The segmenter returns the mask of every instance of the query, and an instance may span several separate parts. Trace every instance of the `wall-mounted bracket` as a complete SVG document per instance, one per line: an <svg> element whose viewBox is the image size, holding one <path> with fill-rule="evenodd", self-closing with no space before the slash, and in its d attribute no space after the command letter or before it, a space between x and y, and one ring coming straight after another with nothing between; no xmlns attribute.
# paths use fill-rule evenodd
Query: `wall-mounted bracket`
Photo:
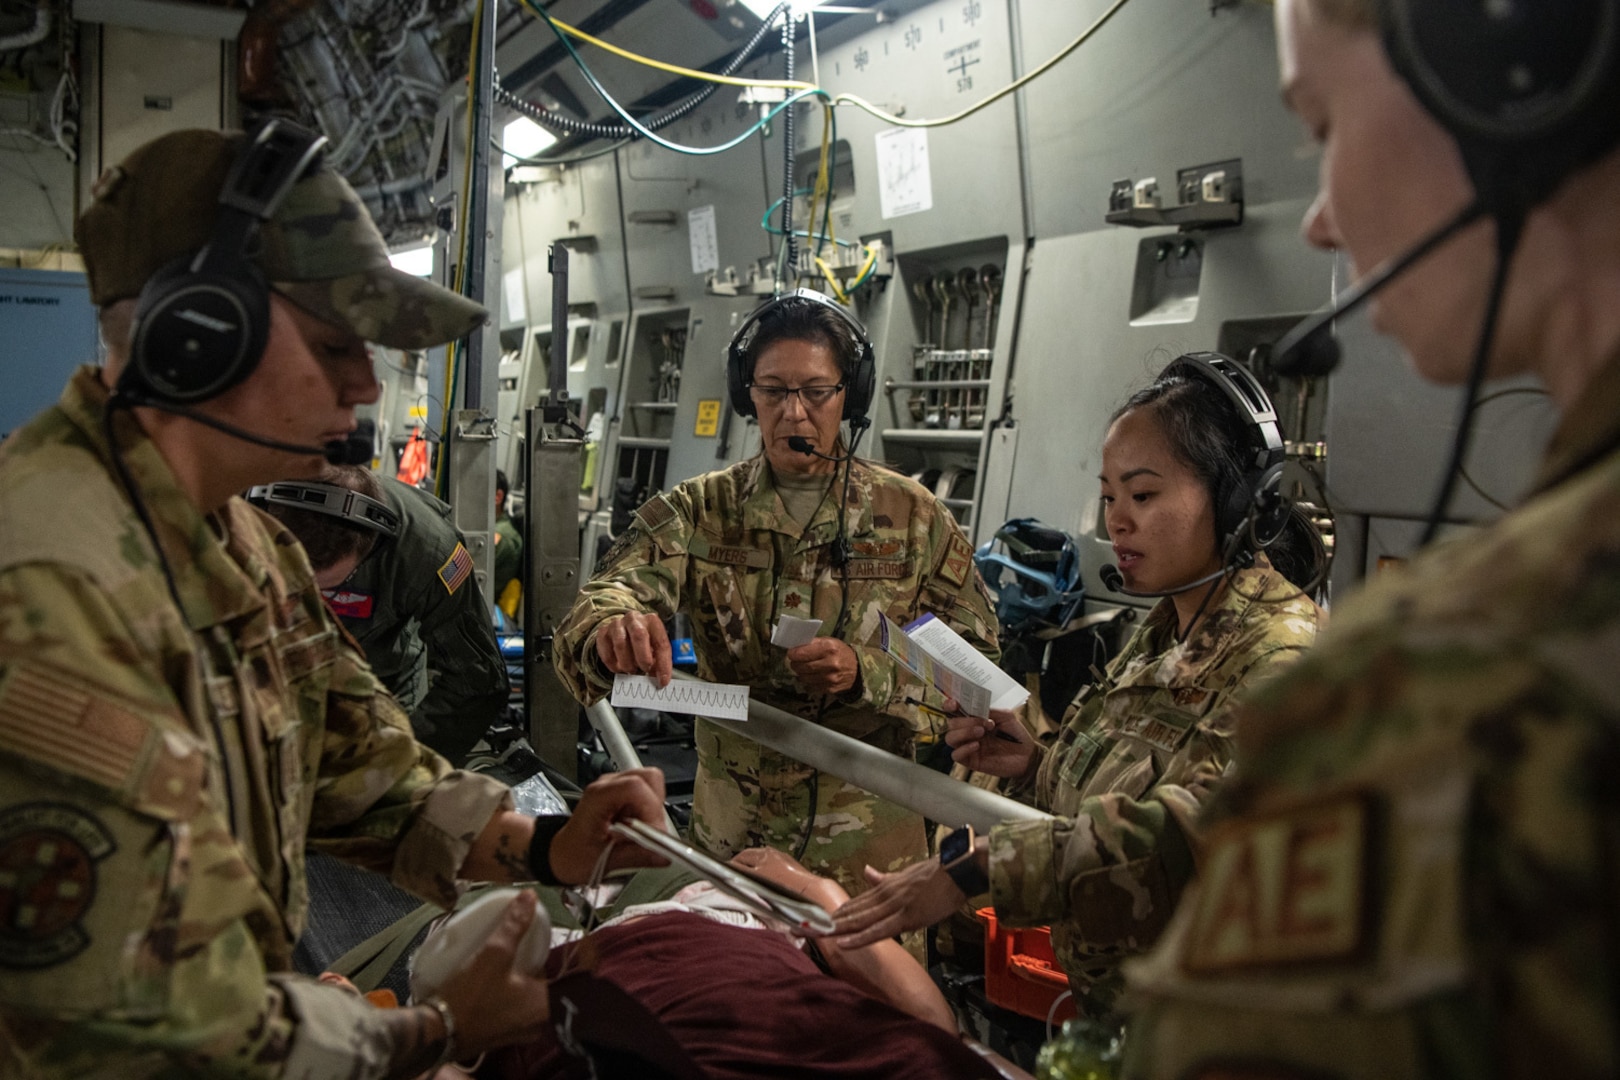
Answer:
<svg viewBox="0 0 1620 1080"><path fill-rule="evenodd" d="M1127 178L1115 181L1110 191L1109 206L1105 219L1108 223L1142 228L1173 226L1185 231L1242 225L1244 209L1241 158L1222 161L1178 170L1176 185L1178 204L1169 208L1161 207L1157 183L1152 177L1137 182Z"/></svg>

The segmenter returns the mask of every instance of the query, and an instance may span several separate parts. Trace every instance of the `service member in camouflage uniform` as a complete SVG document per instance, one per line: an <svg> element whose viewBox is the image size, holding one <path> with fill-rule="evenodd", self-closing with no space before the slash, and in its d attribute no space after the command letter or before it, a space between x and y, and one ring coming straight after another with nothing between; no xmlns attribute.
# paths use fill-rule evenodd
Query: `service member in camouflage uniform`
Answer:
<svg viewBox="0 0 1620 1080"><path fill-rule="evenodd" d="M671 656L661 621L682 610L692 618L701 678L751 687L754 697L909 760L915 734L929 725L918 705L940 698L892 662L875 643L879 612L900 624L932 611L992 660L998 656L995 618L968 543L948 509L919 485L870 462L855 462L843 511L843 468L791 449L788 438L805 437L824 455L837 452L844 383L858 350L850 331L836 316L795 298L762 321L748 357L764 450L729 469L694 478L648 501L583 590L557 635L556 669L581 702L592 702L609 692L615 671L646 671L667 679ZM855 892L865 887L864 866L894 869L928 854L921 816L701 720L696 729L699 759L691 832L698 844L725 857L754 845L799 852L805 865ZM782 615L821 619L821 638L790 651L770 644L772 629ZM843 524L851 555L841 570L832 563Z"/></svg>
<svg viewBox="0 0 1620 1080"><path fill-rule="evenodd" d="M1252 563L1211 584L1161 599L1097 684L1083 689L1066 711L1056 743L1049 749L1034 741L1014 713L992 712L992 723L956 719L948 736L958 763L1014 781L1007 793L1059 816L1051 820L999 825L987 838L990 893L999 919L1011 925L1052 924L1052 944L1083 1012L1097 1017L1111 1012L1121 984L1119 962L1149 945L1164 927L1192 863L1200 807L1225 774L1233 744L1232 698L1297 658L1312 643L1324 614L1261 553ZM1244 422L1215 385L1172 368L1120 408L1103 446L1102 495L1108 529L1129 588L1160 592L1220 570L1224 545L1213 509L1243 477ZM842 931L859 931L856 944L938 919L963 896L935 862L894 878L839 914ZM1271 553L1303 584L1312 574L1297 516Z"/></svg>
<svg viewBox="0 0 1620 1080"><path fill-rule="evenodd" d="M0 1075L58 1078L194 1075L322 1080L416 1076L454 1046L468 1051L525 1038L547 1014L545 984L510 971L514 946L532 916L519 904L441 1004L386 1011L287 970L307 905L303 852L307 844L388 875L399 885L439 904L455 900L458 878L585 877L615 813L660 819L661 777L642 773L588 797L565 826L515 815L507 789L486 777L457 772L412 739L407 720L326 611L296 540L233 493L286 474L314 474L322 458L249 444L191 419L196 415L287 443L317 446L354 428L354 407L378 394L363 338L417 348L458 336L483 319L481 307L389 269L386 249L358 198L338 176L320 169L299 182L265 231L262 264L275 286L265 351L243 381L177 416L143 405L111 406L108 393L126 371L135 296L154 271L209 241L220 191L243 137L192 130L150 142L101 179L76 231L109 350L106 368L81 367L56 405L0 445Z"/></svg>
<svg viewBox="0 0 1620 1080"><path fill-rule="evenodd" d="M507 672L496 643L491 611L473 572L473 563L454 524L451 507L428 493L359 466L331 466L319 476L317 487L356 491L382 502L398 516L393 531L311 509L307 500L290 506L275 484L255 491L266 511L286 525L308 550L318 583L334 611L364 651L368 665L409 715L417 739L454 763L461 763L490 727L505 719L510 693Z"/></svg>
<svg viewBox="0 0 1620 1080"><path fill-rule="evenodd" d="M1609 68L1594 102L1608 134L1529 216L1507 286L1491 373L1536 373L1564 414L1527 500L1499 522L1385 572L1335 612L1334 624L1311 656L1257 694L1244 712L1236 778L1211 807L1198 885L1187 893L1157 951L1127 972L1142 1009L1128 1041L1127 1074L1155 1078L1610 1078L1620 1075L1620 803L1614 792L1620 757L1620 330L1620 163L1613 5L1607 5ZM1324 144L1321 191L1306 222L1309 241L1345 249L1363 274L1420 239L1467 202L1474 188L1454 141L1397 73L1375 30L1380 9L1364 0L1280 0L1276 12L1285 97ZM1496 259L1489 225L1464 232L1380 296L1378 316L1428 379L1456 384L1465 378ZM1450 59L1495 86L1508 53L1483 46L1477 23L1507 15L1496 32L1539 41L1595 15L1599 4L1578 2L1446 8L1443 34Z"/></svg>

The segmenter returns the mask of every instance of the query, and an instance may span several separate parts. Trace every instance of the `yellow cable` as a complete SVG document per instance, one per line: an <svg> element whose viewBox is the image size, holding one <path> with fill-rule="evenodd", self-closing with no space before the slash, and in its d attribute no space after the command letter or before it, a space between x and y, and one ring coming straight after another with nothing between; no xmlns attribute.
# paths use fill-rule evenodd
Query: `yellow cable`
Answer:
<svg viewBox="0 0 1620 1080"><path fill-rule="evenodd" d="M831 108L823 101L823 126L817 179L810 197L808 239L813 243L816 238L815 219L817 207L823 200L829 186L828 165L831 119ZM830 206L824 226L829 232L829 240L832 240Z"/></svg>
<svg viewBox="0 0 1620 1080"><path fill-rule="evenodd" d="M834 296L839 302L848 305L849 297L844 293L831 268L820 256L813 256L814 263L819 269L833 291Z"/></svg>
<svg viewBox="0 0 1620 1080"><path fill-rule="evenodd" d="M812 84L798 81L751 79L724 76L671 64L645 57L602 40L558 20L552 19L552 23L559 29L573 37L596 46L630 61L664 71L707 82L743 87L780 88L790 90L814 90L818 88Z"/></svg>
<svg viewBox="0 0 1620 1080"><path fill-rule="evenodd" d="M926 128L942 126L960 121L1019 89L1063 60L1091 37L1123 7L1127 0L1116 0L1113 4L1089 27L1066 47L1041 65L1007 86L959 112L943 118L931 120L907 120L886 111L856 95L841 93L834 98L832 104L848 103L892 124L910 128Z"/></svg>

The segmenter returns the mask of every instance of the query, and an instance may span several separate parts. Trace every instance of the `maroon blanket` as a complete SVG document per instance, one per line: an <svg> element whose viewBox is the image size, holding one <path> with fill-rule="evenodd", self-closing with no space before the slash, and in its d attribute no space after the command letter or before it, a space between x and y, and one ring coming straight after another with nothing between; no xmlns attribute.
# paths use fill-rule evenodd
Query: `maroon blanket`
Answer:
<svg viewBox="0 0 1620 1080"><path fill-rule="evenodd" d="M889 1080L996 1077L995 1071L956 1038L826 975L793 943L773 932L730 927L696 915L673 913L643 918L595 933L596 977L611 982L646 1008L699 1068L717 1080L769 1077ZM551 1041L493 1053L480 1075L506 1080L546 1080L571 1074L568 1055ZM625 1076L638 1071L623 1064L625 1048L637 1046L636 1020L612 1030L620 1049L608 1053ZM552 971L568 949L552 956Z"/></svg>

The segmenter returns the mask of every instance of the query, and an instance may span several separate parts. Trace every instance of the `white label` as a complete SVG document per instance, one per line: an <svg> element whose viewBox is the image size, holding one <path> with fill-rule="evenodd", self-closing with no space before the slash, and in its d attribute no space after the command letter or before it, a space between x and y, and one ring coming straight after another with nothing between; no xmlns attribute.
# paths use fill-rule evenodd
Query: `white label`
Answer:
<svg viewBox="0 0 1620 1080"><path fill-rule="evenodd" d="M933 207L926 129L895 128L875 135L880 191L881 218L888 219L929 210Z"/></svg>
<svg viewBox="0 0 1620 1080"><path fill-rule="evenodd" d="M651 708L662 711L746 721L749 691L747 686L674 680L661 690L649 676L617 674L614 680L611 703L615 707Z"/></svg>
<svg viewBox="0 0 1620 1080"><path fill-rule="evenodd" d="M788 615L783 615L774 629L771 640L772 644L788 649L799 647L814 640L822 624L821 619L805 619Z"/></svg>
<svg viewBox="0 0 1620 1080"><path fill-rule="evenodd" d="M702 274L719 269L719 257L715 207L711 204L689 210L688 215L690 252L693 274Z"/></svg>

